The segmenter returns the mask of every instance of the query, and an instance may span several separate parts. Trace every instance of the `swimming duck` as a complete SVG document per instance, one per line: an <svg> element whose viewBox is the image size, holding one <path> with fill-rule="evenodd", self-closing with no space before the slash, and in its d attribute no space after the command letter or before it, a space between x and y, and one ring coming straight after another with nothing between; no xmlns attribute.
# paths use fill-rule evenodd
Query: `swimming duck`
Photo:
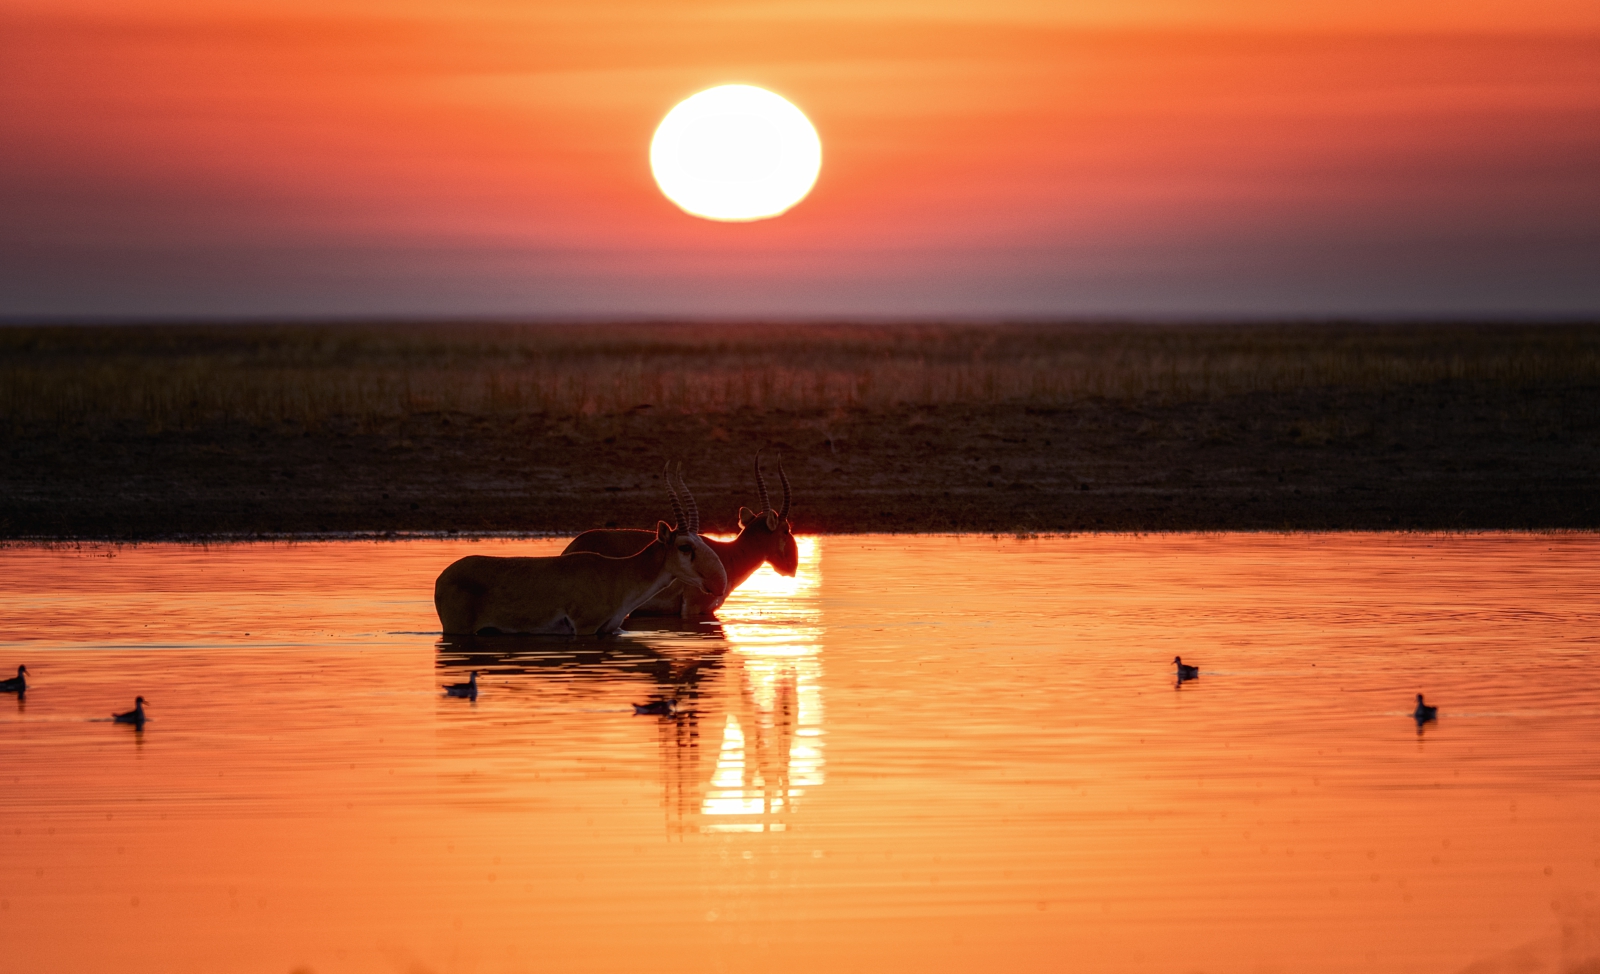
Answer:
<svg viewBox="0 0 1600 974"><path fill-rule="evenodd" d="M1419 693L1416 696L1416 707L1412 715L1417 722L1424 722L1436 719L1438 711L1438 707L1425 704L1423 694Z"/></svg>
<svg viewBox="0 0 1600 974"><path fill-rule="evenodd" d="M471 671L468 682L446 685L445 690L445 696L475 699L478 691L477 684L478 671Z"/></svg>
<svg viewBox="0 0 1600 974"><path fill-rule="evenodd" d="M1175 656L1173 662L1177 669L1178 680L1196 679L1200 674L1199 667L1185 664L1181 661L1181 656Z"/></svg>
<svg viewBox="0 0 1600 974"><path fill-rule="evenodd" d="M656 700L643 704L633 703L634 715L642 715L675 716L676 706L671 700Z"/></svg>
<svg viewBox="0 0 1600 974"><path fill-rule="evenodd" d="M26 670L26 665L19 665L17 671L17 677L0 681L0 692L7 692L24 693L27 688L25 676Z"/></svg>
<svg viewBox="0 0 1600 974"><path fill-rule="evenodd" d="M113 715L114 722L131 724L137 727L142 727L146 720L144 709L146 702L144 697L140 696L136 698L135 708L130 711Z"/></svg>

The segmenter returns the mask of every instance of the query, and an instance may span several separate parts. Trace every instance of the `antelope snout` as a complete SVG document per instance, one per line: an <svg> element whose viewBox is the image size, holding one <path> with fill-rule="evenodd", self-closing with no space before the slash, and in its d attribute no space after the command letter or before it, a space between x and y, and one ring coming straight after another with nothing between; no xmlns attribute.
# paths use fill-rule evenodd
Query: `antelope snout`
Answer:
<svg viewBox="0 0 1600 974"><path fill-rule="evenodd" d="M715 598L720 598L726 595L728 587L727 579L725 571L719 563L715 572L706 572L699 576L699 586L704 593Z"/></svg>
<svg viewBox="0 0 1600 974"><path fill-rule="evenodd" d="M703 590L707 595L718 598L725 596L727 592L727 581L725 575L719 575L714 578L704 580L703 586Z"/></svg>

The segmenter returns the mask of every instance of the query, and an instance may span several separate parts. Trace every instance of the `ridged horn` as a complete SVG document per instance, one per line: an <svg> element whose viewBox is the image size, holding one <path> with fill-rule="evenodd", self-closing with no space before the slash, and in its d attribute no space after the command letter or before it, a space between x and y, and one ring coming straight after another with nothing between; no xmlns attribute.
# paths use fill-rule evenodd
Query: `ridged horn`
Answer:
<svg viewBox="0 0 1600 974"><path fill-rule="evenodd" d="M783 493L783 508L778 514L780 521L787 518L791 507L792 491L790 483L783 468L780 455L778 461L778 473Z"/></svg>
<svg viewBox="0 0 1600 974"><path fill-rule="evenodd" d="M679 461L677 468L678 486L682 493L683 504L688 516L688 530L693 534L699 534L699 515L697 505L683 478L682 471L683 464Z"/></svg>
<svg viewBox="0 0 1600 974"><path fill-rule="evenodd" d="M671 460L669 459L664 467L663 478L668 489L674 515L676 520L675 528L682 529L686 523L684 510L676 490L673 485L671 475Z"/></svg>
<svg viewBox="0 0 1600 974"><path fill-rule="evenodd" d="M767 486L765 482L761 467L761 453L758 449L755 458L755 474L757 482L761 506L760 510L764 513L772 509Z"/></svg>

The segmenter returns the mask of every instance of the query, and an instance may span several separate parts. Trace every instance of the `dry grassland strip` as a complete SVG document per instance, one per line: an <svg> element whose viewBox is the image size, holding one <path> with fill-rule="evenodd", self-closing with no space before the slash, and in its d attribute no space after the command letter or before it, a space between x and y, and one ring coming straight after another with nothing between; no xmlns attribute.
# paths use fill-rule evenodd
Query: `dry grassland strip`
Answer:
<svg viewBox="0 0 1600 974"><path fill-rule="evenodd" d="M727 514L753 499L747 463L757 447L783 453L804 501L796 525L815 530L996 530L1595 527L1600 524L1600 327L1593 324L703 324L516 324L432 322L0 327L0 429L10 461L0 478L0 537L148 537L258 532L575 530L603 523L645 523L661 511L655 472L668 455L687 460L712 509Z"/></svg>
<svg viewBox="0 0 1600 974"><path fill-rule="evenodd" d="M138 421L160 430L218 421L262 424L387 419L420 413L602 415L641 406L706 414L753 410L877 409L911 405L1060 405L1091 400L1198 401L1255 392L1282 392L1329 387L1381 391L1450 382L1524 386L1600 379L1600 331L1566 326L1363 325L748 325L668 324L599 326L439 324L54 327L0 329L0 414L14 424L89 425Z"/></svg>

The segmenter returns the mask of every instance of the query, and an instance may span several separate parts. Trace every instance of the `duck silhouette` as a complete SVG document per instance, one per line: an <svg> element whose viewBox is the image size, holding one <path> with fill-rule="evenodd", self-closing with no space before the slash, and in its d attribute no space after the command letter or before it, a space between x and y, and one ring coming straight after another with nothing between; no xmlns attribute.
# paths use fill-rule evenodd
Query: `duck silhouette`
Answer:
<svg viewBox="0 0 1600 974"><path fill-rule="evenodd" d="M676 705L672 700L661 699L642 704L632 704L635 715L645 715L674 716L676 712Z"/></svg>
<svg viewBox="0 0 1600 974"><path fill-rule="evenodd" d="M446 685L445 690L445 696L475 699L478 691L477 683L478 671L470 671L468 682Z"/></svg>
<svg viewBox="0 0 1600 974"><path fill-rule="evenodd" d="M1413 718L1420 723L1435 720L1439 709L1435 706L1425 704L1423 693L1417 693L1416 698L1416 707L1412 714Z"/></svg>
<svg viewBox="0 0 1600 974"><path fill-rule="evenodd" d="M1198 666L1189 665L1183 663L1180 656L1175 656L1173 662L1177 669L1177 676L1180 681L1199 678L1200 671Z"/></svg>
<svg viewBox="0 0 1600 974"><path fill-rule="evenodd" d="M19 665L16 677L0 681L0 692L8 692L23 693L27 690L27 686L25 677L26 665Z"/></svg>
<svg viewBox="0 0 1600 974"><path fill-rule="evenodd" d="M147 720L144 710L146 703L145 698L139 695L136 699L135 709L127 712L113 714L113 722L130 724L140 729Z"/></svg>

